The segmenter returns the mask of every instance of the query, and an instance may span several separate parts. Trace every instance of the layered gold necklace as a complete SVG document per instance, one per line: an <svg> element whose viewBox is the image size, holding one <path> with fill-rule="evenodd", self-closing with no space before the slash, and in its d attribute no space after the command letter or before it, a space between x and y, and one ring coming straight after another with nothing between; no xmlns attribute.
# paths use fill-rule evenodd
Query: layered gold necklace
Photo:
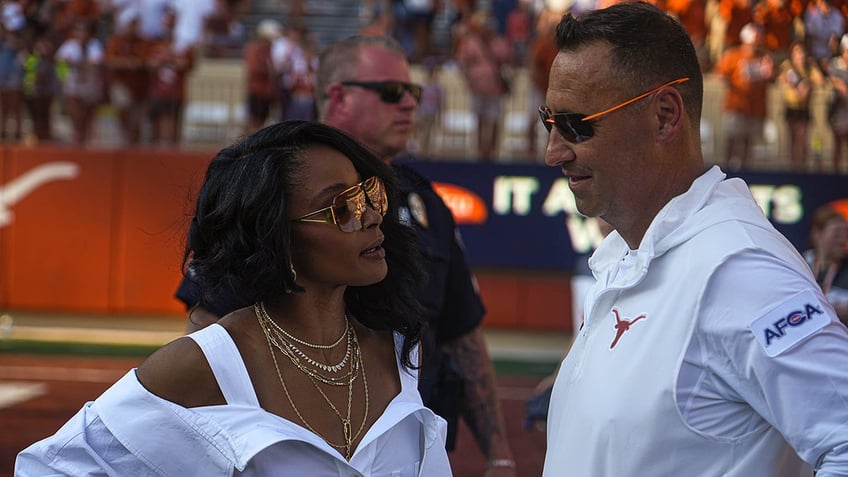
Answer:
<svg viewBox="0 0 848 477"><path fill-rule="evenodd" d="M368 417L369 401L367 381L360 348L355 330L345 314L345 331L334 343L328 345L311 343L297 338L287 332L271 319L265 308L261 302L254 305L254 310L265 336L276 372L283 390L293 410L305 427L315 434L321 436L330 445L342 451L346 459L352 458L353 444L361 435ZM334 444L315 430L305 419L295 404L288 390L276 358L275 349L290 360L296 369L305 374L324 400L341 421L344 444ZM322 363L308 356L297 344L314 349L325 350L334 348L342 343L346 339L346 353L339 363L329 364ZM357 430L353 432L351 421L352 410L353 384L361 371L364 391L364 411L362 421ZM344 416L329 398L321 387L322 383L326 385L348 387L346 412ZM342 373L346 365L348 370Z"/></svg>

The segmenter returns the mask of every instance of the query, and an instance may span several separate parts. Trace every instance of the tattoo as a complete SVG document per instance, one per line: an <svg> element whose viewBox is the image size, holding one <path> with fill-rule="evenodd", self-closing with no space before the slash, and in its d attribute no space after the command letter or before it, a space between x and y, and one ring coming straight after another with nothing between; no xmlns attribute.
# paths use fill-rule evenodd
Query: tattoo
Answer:
<svg viewBox="0 0 848 477"><path fill-rule="evenodd" d="M496 445L506 445L502 414L495 393L494 370L480 329L476 329L444 345L443 349L454 361L465 381L465 399L462 407L464 419L475 438L483 454L489 459L494 458L491 454Z"/></svg>

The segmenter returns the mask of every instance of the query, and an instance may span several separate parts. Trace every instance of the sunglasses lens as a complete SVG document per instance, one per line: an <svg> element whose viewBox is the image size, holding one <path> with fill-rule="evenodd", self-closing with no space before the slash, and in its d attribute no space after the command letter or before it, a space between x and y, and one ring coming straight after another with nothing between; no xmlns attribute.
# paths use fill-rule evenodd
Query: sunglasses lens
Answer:
<svg viewBox="0 0 848 477"><path fill-rule="evenodd" d="M590 122L583 121L581 115L567 114L551 114L547 107L542 107L539 111L542 122L549 134L555 124L558 131L568 142L575 143L579 143L587 140L593 136L594 132L593 127Z"/></svg>
<svg viewBox="0 0 848 477"><path fill-rule="evenodd" d="M567 141L574 143L580 142L584 140L581 135L579 135L575 128L573 123L566 117L558 117L554 116L554 123L559 131L564 136Z"/></svg>
<svg viewBox="0 0 848 477"><path fill-rule="evenodd" d="M403 85L399 83L386 83L381 86L380 95L381 100L388 103L398 103L402 98L405 90Z"/></svg>
<svg viewBox="0 0 848 477"><path fill-rule="evenodd" d="M333 211L338 227L344 232L351 232L362 229L361 218L365 208L365 196L360 187L356 186L346 190L337 196L333 202Z"/></svg>
<svg viewBox="0 0 848 477"><path fill-rule="evenodd" d="M422 94L422 88L421 86L409 84L410 85L406 85L406 88L418 103L419 102Z"/></svg>
<svg viewBox="0 0 848 477"><path fill-rule="evenodd" d="M374 176L363 182L363 187L370 203L374 210L384 216L387 212L388 206L387 196L383 182L378 177Z"/></svg>
<svg viewBox="0 0 848 477"><path fill-rule="evenodd" d="M362 217L365 212L365 208L370 204L373 209L383 216L387 213L388 202L384 184L377 176L368 179L361 184L347 189L334 198L333 205L333 212L337 224L342 232L354 232L362 229Z"/></svg>
<svg viewBox="0 0 848 477"><path fill-rule="evenodd" d="M386 82L381 85L379 90L381 100L387 103L397 103L401 101L405 92L409 92L414 97L416 101L420 100L422 89L420 86L398 82Z"/></svg>
<svg viewBox="0 0 848 477"><path fill-rule="evenodd" d="M542 110L539 111L541 121L543 125L549 134L551 132L553 124L551 119L550 114Z"/></svg>

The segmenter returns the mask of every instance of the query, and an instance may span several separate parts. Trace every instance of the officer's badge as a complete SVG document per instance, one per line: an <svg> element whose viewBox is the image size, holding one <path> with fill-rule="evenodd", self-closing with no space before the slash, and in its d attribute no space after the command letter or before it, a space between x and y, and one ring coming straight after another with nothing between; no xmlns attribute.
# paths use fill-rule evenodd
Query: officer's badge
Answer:
<svg viewBox="0 0 848 477"><path fill-rule="evenodd" d="M414 192L409 194L408 199L409 208L412 216L423 228L428 228L429 222L425 205L421 196Z"/></svg>

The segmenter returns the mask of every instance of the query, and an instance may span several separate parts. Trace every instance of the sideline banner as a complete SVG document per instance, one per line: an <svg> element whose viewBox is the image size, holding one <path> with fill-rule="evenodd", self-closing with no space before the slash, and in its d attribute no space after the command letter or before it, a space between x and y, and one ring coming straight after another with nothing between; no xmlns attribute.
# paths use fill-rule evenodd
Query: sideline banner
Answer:
<svg viewBox="0 0 848 477"><path fill-rule="evenodd" d="M558 169L538 164L486 164L463 162L408 161L407 163L435 182L440 193L454 212L472 267L501 268L520 270L572 270L576 256L590 251L603 239L596 222L579 214L566 180ZM848 214L848 176L755 172L747 173L729 173L727 177L740 177L748 183L753 196L771 222L800 250L806 247L810 217L817 207L827 203L842 201L844 213Z"/></svg>
<svg viewBox="0 0 848 477"><path fill-rule="evenodd" d="M180 275L184 236L196 192L213 152L152 149L80 149L61 147L0 147L0 309L52 310L65 312L185 314L182 305L173 297ZM526 326L568 326L569 321L549 311L569 309L567 279L577 256L592 249L602 237L594 220L579 216L567 182L557 169L538 164L493 164L419 161L409 164L438 183L438 189L457 216L471 266L475 268L490 311L486 322ZM755 173L742 175L768 217L799 249L805 246L810 214L821 204L842 200L848 215L848 176Z"/></svg>

